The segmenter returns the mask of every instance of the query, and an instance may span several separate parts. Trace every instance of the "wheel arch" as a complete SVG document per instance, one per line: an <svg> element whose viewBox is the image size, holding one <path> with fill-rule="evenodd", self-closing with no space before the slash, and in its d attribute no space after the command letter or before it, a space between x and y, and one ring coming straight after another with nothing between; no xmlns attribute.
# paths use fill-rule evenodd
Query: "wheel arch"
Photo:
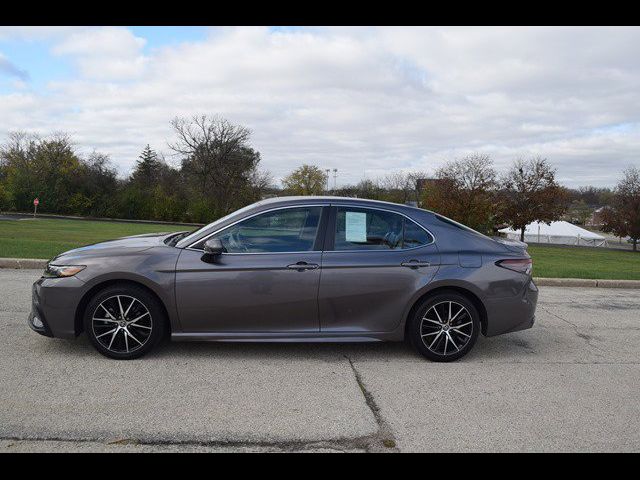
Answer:
<svg viewBox="0 0 640 480"><path fill-rule="evenodd" d="M74 320L74 327L76 336L80 335L84 330L83 321L83 316L88 304L95 294L108 287L115 285L133 285L146 291L157 299L164 313L166 321L166 327L170 335L172 329L171 320L165 303L159 295L151 288L143 283L129 279L108 279L94 285L83 295L76 308Z"/></svg>
<svg viewBox="0 0 640 480"><path fill-rule="evenodd" d="M478 295L468 288L458 285L439 285L421 294L412 304L405 318L404 333L406 338L406 331L410 322L408 321L424 301L431 297L444 292L454 292L465 296L477 309L480 316L481 330L482 334L486 336L488 317L486 307Z"/></svg>

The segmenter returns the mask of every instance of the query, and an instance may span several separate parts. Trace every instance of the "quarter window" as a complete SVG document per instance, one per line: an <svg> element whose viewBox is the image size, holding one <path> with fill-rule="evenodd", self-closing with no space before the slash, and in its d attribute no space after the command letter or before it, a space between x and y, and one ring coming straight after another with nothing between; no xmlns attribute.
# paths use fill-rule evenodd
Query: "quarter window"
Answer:
<svg viewBox="0 0 640 480"><path fill-rule="evenodd" d="M412 221L405 218L404 227L404 234L403 238L404 242L404 248L411 248L420 246L428 244L433 241L433 237L427 232L422 228Z"/></svg>
<svg viewBox="0 0 640 480"><path fill-rule="evenodd" d="M277 210L258 215L238 223L216 234L212 238L219 238L228 253L266 253L289 252L301 252L313 250L319 224L322 207L302 207Z"/></svg>
<svg viewBox="0 0 640 480"><path fill-rule="evenodd" d="M431 243L432 237L414 222L401 215L391 212L361 208L337 207L334 250L386 250L411 248Z"/></svg>

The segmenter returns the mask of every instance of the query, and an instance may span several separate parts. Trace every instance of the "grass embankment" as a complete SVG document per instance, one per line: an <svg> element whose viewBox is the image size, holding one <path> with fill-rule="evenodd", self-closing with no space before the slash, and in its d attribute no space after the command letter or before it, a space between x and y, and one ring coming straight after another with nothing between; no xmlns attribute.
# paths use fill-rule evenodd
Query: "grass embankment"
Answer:
<svg viewBox="0 0 640 480"><path fill-rule="evenodd" d="M36 218L20 220L0 220L0 257L17 258L30 258L49 259L64 251L86 245L120 237L146 233L194 230L198 227L162 224L147 224L78 220Z"/></svg>
<svg viewBox="0 0 640 480"><path fill-rule="evenodd" d="M610 250L601 248L536 245L529 245L528 251L533 259L533 273L534 277L563 278L605 279L640 280L640 253L624 250Z"/></svg>

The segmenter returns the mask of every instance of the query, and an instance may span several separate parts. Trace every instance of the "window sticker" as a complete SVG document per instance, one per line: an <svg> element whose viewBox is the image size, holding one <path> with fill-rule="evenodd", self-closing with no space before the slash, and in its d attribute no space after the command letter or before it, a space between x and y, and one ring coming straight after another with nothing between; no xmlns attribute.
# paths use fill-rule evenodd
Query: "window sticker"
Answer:
<svg viewBox="0 0 640 480"><path fill-rule="evenodd" d="M349 242L366 243L367 239L366 222L366 213L362 212L351 212L347 211L345 214L345 240Z"/></svg>

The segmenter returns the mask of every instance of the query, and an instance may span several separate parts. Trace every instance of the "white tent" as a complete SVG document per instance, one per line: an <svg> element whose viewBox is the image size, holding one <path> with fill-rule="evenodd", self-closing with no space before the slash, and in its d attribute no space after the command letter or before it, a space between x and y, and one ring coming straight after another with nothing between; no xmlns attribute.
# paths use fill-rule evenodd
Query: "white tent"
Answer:
<svg viewBox="0 0 640 480"><path fill-rule="evenodd" d="M584 229L565 221L552 222L550 225L542 222L534 222L526 226L524 240L525 242L534 243L544 243L574 245L599 246L607 246L607 242L606 238L593 232ZM499 232L506 234L507 238L516 240L520 240L520 231L516 231L510 228L500 229Z"/></svg>

